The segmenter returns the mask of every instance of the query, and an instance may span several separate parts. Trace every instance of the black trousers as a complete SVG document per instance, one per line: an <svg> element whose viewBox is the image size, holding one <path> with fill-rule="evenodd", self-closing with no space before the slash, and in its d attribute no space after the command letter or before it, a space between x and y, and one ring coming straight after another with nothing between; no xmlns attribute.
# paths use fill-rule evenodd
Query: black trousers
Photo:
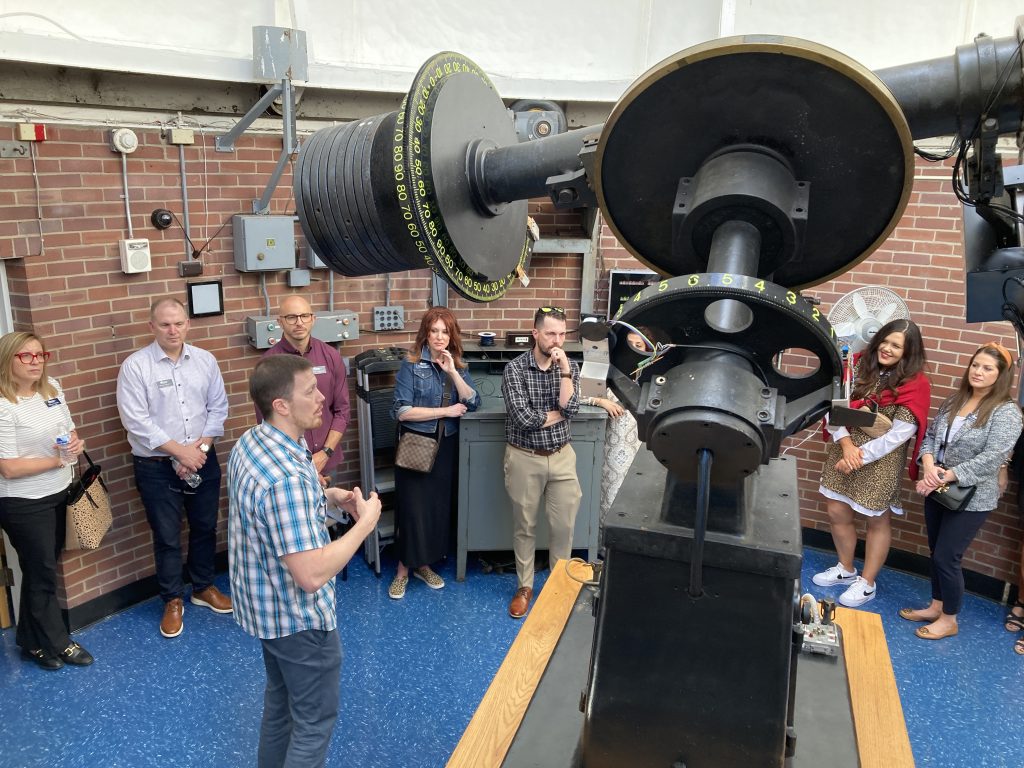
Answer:
<svg viewBox="0 0 1024 768"><path fill-rule="evenodd" d="M966 511L954 512L926 497L924 507L928 540L931 556L930 568L933 599L942 601L944 614L955 615L959 613L965 588L961 565L963 555L984 523L990 511Z"/></svg>
<svg viewBox="0 0 1024 768"><path fill-rule="evenodd" d="M66 525L66 507L67 489L58 493L39 499L8 497L0 499L0 525L7 534L16 552L22 573L19 614L16 633L16 644L26 650L44 649L56 654L66 649L71 640L57 598L57 561L64 544Z"/></svg>

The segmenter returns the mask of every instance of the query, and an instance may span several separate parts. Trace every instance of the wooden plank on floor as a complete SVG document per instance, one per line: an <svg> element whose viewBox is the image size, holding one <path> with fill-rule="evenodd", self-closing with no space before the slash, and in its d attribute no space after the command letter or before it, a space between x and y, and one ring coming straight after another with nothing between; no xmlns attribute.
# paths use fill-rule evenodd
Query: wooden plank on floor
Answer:
<svg viewBox="0 0 1024 768"><path fill-rule="evenodd" d="M502 764L567 621L582 585L567 575L564 568L565 561L560 560L556 564L525 620L521 629L447 764L448 768L497 768ZM590 568L573 562L570 566L575 577L582 579L592 578Z"/></svg>
<svg viewBox="0 0 1024 768"><path fill-rule="evenodd" d="M860 768L913 768L914 761L895 678L881 620L877 614L837 607L836 621L843 630L845 654L855 730L860 758Z"/></svg>

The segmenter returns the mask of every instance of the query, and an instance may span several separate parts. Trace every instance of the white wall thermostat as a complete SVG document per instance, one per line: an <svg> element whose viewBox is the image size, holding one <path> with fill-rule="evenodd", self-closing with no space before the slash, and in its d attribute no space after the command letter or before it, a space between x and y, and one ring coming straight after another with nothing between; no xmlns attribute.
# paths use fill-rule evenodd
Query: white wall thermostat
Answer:
<svg viewBox="0 0 1024 768"><path fill-rule="evenodd" d="M134 274L152 271L152 264L150 248L150 243L148 239L124 239L119 241L119 248L122 271L127 274Z"/></svg>

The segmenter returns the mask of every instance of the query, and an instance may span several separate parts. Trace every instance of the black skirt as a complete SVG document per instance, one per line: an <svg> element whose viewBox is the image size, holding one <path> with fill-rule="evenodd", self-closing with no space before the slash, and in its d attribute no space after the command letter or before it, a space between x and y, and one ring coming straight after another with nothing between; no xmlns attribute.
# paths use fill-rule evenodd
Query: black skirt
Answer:
<svg viewBox="0 0 1024 768"><path fill-rule="evenodd" d="M458 433L441 438L439 449L431 473L424 473L395 467L396 495L396 553L399 560L411 570L435 563L447 555L453 510L456 501L455 482L457 475Z"/></svg>

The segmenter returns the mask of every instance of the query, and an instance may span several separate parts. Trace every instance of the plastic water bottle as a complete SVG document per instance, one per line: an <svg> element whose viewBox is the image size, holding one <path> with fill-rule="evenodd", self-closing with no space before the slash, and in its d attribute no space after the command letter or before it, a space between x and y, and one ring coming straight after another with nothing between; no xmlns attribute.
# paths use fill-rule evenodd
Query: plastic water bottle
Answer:
<svg viewBox="0 0 1024 768"><path fill-rule="evenodd" d="M184 482L192 488L198 487L202 483L202 478L197 472L192 471L182 477L179 475ZM172 466L177 474L181 465L173 456L171 459Z"/></svg>
<svg viewBox="0 0 1024 768"><path fill-rule="evenodd" d="M57 445L61 461L66 465L72 465L77 463L77 457L70 452L69 446L71 439L69 431L64 431L55 437L55 444Z"/></svg>

